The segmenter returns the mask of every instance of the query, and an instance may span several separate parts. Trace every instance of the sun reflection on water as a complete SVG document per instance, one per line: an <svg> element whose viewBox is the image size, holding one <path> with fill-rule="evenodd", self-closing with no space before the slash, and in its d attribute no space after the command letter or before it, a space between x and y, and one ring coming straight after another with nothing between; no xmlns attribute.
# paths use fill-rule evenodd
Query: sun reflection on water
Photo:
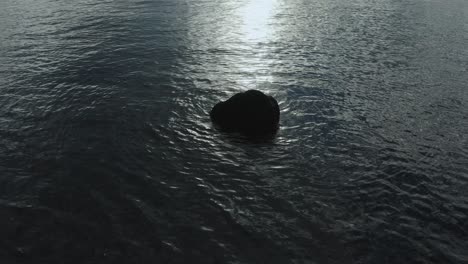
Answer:
<svg viewBox="0 0 468 264"><path fill-rule="evenodd" d="M244 51L244 54L236 63L237 68L243 72L244 79L236 80L247 89L253 89L258 88L259 84L272 82L271 69L272 60L268 59L268 55L271 50L271 43L275 40L274 27L274 17L277 6L277 0L249 0L243 7L239 9L239 15L240 19L239 23L240 39L241 47Z"/></svg>
<svg viewBox="0 0 468 264"><path fill-rule="evenodd" d="M272 74L274 65L279 63L275 51L278 47L276 42L279 36L275 33L281 30L276 20L283 7L279 0L242 0L238 1L219 1L219 3L208 1L206 8L213 10L213 16L207 16L202 13L195 13L190 15L188 39L190 49L200 51L190 54L196 57L197 65L190 65L202 76L193 78L219 80L227 83L221 87L231 86L238 90L253 89L263 89L271 86L268 84L274 82ZM207 73L215 73L208 76Z"/></svg>
<svg viewBox="0 0 468 264"><path fill-rule="evenodd" d="M240 16L242 20L242 33L246 41L255 43L266 42L271 38L273 34L272 21L273 14L277 4L277 0L250 0L244 7L240 9Z"/></svg>

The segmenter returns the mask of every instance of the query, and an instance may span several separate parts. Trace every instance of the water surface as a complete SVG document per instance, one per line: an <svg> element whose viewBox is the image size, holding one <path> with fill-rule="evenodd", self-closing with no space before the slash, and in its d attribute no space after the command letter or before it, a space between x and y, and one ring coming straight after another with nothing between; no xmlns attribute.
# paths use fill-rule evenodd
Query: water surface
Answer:
<svg viewBox="0 0 468 264"><path fill-rule="evenodd" d="M468 263L468 50L468 2L461 0L442 1L358 0L347 1L323 0L228 0L212 1L156 0L78 1L56 0L2 0L0 6L0 261L6 263ZM247 89L257 89L276 97L281 106L281 128L274 141L253 143L217 131L210 122L208 112L215 103Z"/></svg>

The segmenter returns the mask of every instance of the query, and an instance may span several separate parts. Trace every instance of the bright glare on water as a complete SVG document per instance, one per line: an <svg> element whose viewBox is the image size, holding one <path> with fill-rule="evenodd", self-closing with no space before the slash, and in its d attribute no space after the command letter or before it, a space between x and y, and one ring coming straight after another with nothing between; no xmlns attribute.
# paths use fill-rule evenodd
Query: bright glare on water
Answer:
<svg viewBox="0 0 468 264"><path fill-rule="evenodd" d="M245 4L240 10L241 24L241 28L240 41L248 43L252 42L256 44L274 41L275 38L273 28L273 17L275 14L277 2L274 0L260 0L258 1L252 0Z"/></svg>
<svg viewBox="0 0 468 264"><path fill-rule="evenodd" d="M468 2L464 0L353 0L347 1L325 0L103 0L1 0L0 5L0 263L402 263L468 263ZM280 131L272 141L254 142L215 130L209 118L209 111L218 102L247 89L257 89L277 98L281 109Z"/></svg>

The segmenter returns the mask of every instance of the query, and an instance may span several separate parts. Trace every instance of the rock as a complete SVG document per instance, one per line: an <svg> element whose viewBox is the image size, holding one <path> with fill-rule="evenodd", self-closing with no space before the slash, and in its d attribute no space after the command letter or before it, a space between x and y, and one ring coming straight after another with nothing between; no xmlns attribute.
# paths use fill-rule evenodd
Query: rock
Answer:
<svg viewBox="0 0 468 264"><path fill-rule="evenodd" d="M210 116L213 123L218 126L221 130L229 132L238 132L246 136L253 137L263 136L275 134L278 128L280 115L278 103L273 97L265 95L265 94L257 90L249 90L242 93L237 93L226 101L216 104L210 112Z"/></svg>

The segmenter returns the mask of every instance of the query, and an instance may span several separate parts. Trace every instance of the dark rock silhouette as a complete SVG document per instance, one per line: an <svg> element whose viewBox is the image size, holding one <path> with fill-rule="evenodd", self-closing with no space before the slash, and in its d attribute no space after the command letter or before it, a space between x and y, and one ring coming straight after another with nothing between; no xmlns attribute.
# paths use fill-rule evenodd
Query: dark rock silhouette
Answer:
<svg viewBox="0 0 468 264"><path fill-rule="evenodd" d="M273 97L265 95L265 94L257 90L249 90L245 92L236 94L227 100L219 103L214 106L210 113L211 120L222 130L228 132L237 132L250 137L256 137L276 134L278 127L280 115L278 103Z"/></svg>

